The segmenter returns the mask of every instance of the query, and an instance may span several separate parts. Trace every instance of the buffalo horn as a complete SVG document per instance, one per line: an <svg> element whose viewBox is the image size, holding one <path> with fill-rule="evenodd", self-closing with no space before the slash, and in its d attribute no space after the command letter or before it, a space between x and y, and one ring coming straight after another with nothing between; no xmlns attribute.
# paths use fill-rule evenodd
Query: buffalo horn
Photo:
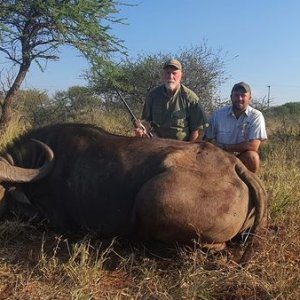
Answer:
<svg viewBox="0 0 300 300"><path fill-rule="evenodd" d="M6 159L0 161L0 182L6 181L7 182L17 182L22 183L36 181L41 179L47 175L51 171L54 161L54 155L52 150L49 146L42 142L37 140L31 139L42 147L44 151L46 156L46 160L44 164L39 168L34 169L18 167L14 166L8 164Z"/></svg>

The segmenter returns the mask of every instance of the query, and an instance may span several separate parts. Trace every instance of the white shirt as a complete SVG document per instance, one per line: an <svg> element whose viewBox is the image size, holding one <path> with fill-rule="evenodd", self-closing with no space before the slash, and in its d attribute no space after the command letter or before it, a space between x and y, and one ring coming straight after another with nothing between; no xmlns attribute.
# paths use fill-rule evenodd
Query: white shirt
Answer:
<svg viewBox="0 0 300 300"><path fill-rule="evenodd" d="M214 139L217 145L222 146L222 144L235 144L256 139L263 140L267 139L267 136L265 124L265 120L262 113L260 111L249 106L247 108L243 114L237 119L233 112L232 106L231 105L222 108L214 112L209 122L209 126L206 132L206 137L209 139Z"/></svg>

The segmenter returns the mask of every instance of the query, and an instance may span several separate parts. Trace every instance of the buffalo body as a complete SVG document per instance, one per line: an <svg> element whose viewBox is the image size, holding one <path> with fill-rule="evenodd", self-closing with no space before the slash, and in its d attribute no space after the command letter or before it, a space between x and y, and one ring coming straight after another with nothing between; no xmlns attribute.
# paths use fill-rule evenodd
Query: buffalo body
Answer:
<svg viewBox="0 0 300 300"><path fill-rule="evenodd" d="M247 169L237 158L206 142L191 143L165 139L150 139L116 136L92 125L76 124L57 124L33 130L19 138L2 153L2 157L10 157L15 165L24 168L41 168L45 156L37 143L32 143L31 139L42 141L50 147L54 154L54 163L48 174L41 179L25 183L2 178L1 187L6 192L1 201L8 201L11 209L15 209L17 203L19 213L30 212L48 220L53 225L62 229L86 229L98 232L100 236L106 237L121 236L138 238L144 240L155 240L171 243L175 242L186 243L196 240L203 244L221 245L246 229L251 227L254 234L266 218L266 193L258 177ZM24 197L29 201L22 201Z"/></svg>

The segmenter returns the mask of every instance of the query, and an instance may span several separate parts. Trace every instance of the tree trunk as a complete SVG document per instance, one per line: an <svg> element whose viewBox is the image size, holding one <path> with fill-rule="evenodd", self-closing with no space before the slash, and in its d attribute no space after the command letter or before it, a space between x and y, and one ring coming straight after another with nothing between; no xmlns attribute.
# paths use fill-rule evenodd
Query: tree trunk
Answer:
<svg viewBox="0 0 300 300"><path fill-rule="evenodd" d="M30 65L31 64L24 64L20 66L20 68L18 74L15 79L14 82L8 91L5 97L4 98L2 106L2 113L0 119L0 137L2 136L11 120L12 116L12 107L16 94L18 91L29 69Z"/></svg>

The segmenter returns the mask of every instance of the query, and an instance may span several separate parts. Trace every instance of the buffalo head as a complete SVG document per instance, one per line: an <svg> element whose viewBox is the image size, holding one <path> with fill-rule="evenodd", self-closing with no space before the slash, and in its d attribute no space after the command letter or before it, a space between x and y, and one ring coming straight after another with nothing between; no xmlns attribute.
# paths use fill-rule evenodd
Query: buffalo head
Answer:
<svg viewBox="0 0 300 300"><path fill-rule="evenodd" d="M16 183L25 183L37 181L45 177L53 167L54 160L54 156L53 152L49 146L42 142L34 139L31 139L38 145L42 148L45 155L45 162L41 167L37 168L26 168L14 166L14 161L10 155L6 155L6 157L0 157L0 218L4 215L7 210L7 199L6 194L8 193L19 201L23 202L27 199L25 195L17 191L13 184ZM10 184L9 189L5 188L6 183Z"/></svg>

